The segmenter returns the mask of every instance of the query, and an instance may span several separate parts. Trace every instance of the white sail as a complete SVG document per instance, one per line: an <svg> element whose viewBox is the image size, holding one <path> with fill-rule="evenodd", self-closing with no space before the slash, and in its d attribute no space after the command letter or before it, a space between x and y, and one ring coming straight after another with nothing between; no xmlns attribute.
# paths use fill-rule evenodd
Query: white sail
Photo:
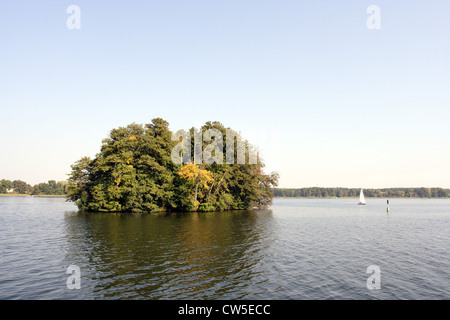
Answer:
<svg viewBox="0 0 450 320"><path fill-rule="evenodd" d="M359 205L364 205L366 204L363 192L363 190L362 188L360 192Z"/></svg>

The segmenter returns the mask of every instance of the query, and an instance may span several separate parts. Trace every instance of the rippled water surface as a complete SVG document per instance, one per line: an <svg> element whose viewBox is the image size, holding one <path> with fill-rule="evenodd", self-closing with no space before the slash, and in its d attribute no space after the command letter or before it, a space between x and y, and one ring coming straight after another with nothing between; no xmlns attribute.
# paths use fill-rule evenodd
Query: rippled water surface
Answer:
<svg viewBox="0 0 450 320"><path fill-rule="evenodd" d="M75 206L61 199L0 197L0 299L450 299L450 199L390 199L390 212L386 213L386 200L369 198L367 206L358 206L355 199L275 199L273 206L268 210L157 215L142 215L99 213L78 213ZM378 265L381 270L381 290L368 290L365 283L370 275L366 271L370 265ZM69 276L66 272L69 265L78 265L81 271L81 289L68 290L66 283Z"/></svg>

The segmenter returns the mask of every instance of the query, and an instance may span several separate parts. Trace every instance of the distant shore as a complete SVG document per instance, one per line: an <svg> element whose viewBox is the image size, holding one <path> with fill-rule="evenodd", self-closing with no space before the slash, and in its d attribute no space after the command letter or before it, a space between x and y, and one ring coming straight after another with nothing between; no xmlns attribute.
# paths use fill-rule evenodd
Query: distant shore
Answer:
<svg viewBox="0 0 450 320"><path fill-rule="evenodd" d="M274 199L359 199L359 196L347 197L302 197L274 196ZM450 199L450 197L402 197L398 196L394 197L369 197L367 196L364 198L369 199Z"/></svg>
<svg viewBox="0 0 450 320"><path fill-rule="evenodd" d="M348 188L333 187L310 187L306 188L273 188L274 197L301 198L356 198L360 196L361 190L364 190L364 196L367 198L420 198L449 198L450 194L450 189L435 187L431 188L427 187L419 187L421 188L411 187L385 188L373 189Z"/></svg>
<svg viewBox="0 0 450 320"><path fill-rule="evenodd" d="M66 198L66 196L64 195L37 195L19 194L0 194L0 197L39 197L56 198Z"/></svg>

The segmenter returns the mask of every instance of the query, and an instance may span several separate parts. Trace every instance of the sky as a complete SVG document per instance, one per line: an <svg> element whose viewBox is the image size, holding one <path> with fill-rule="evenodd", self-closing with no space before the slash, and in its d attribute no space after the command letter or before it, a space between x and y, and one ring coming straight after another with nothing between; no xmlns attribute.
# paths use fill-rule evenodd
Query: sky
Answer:
<svg viewBox="0 0 450 320"><path fill-rule="evenodd" d="M0 1L0 179L20 179L32 184L53 180L66 180L72 164L83 156L94 157L111 129L132 123L149 124L153 118L161 117L168 121L172 131L200 126L207 121L217 121L240 132L259 147L266 163L266 172L277 171L280 175L279 187L450 187L450 0L416 1L347 0L343 1L251 0L78 1ZM80 9L79 17L67 10L72 4ZM368 28L368 20L379 23L379 28ZM379 7L379 15L367 10L372 5Z"/></svg>

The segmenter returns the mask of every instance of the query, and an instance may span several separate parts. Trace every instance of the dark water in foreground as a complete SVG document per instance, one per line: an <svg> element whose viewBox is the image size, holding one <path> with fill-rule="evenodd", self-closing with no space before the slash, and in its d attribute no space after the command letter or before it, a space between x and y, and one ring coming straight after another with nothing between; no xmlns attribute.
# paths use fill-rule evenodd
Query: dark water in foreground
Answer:
<svg viewBox="0 0 450 320"><path fill-rule="evenodd" d="M366 207L356 206L357 199L276 199L270 210L158 215L142 215L91 213L77 213L75 206L61 199L0 197L0 299L450 299L450 200L402 199L391 199L391 212L386 213L386 201L369 199ZM78 265L81 271L81 289L68 290L66 281L69 276L66 272L69 265ZM365 272L370 265L378 265L381 270L381 289L369 290L365 285L370 274Z"/></svg>

